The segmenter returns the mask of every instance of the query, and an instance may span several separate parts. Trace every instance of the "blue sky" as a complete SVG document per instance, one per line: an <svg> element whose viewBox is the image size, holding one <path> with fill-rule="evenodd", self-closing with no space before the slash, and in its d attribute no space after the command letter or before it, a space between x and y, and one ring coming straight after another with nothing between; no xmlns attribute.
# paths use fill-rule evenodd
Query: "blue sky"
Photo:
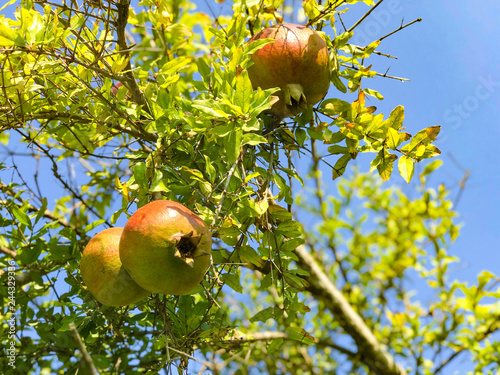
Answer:
<svg viewBox="0 0 500 375"><path fill-rule="evenodd" d="M450 250L452 255L460 257L463 261L456 271L456 278L473 280L480 270L486 269L498 274L500 269L500 230L500 156L497 150L497 143L500 138L500 121L496 115L500 102L499 41L500 27L498 16L500 12L500 3L493 1L472 2L466 1L411 1L387 0L359 28L362 33L375 39L399 27L403 19L405 24L419 17L423 20L384 40L377 50L399 57L397 61L377 58L374 68L382 73L390 66L390 74L411 79L406 82L377 78L364 84L380 91L386 99L376 104L381 112L387 113L398 104L405 106L405 125L411 134L425 127L435 125L442 125L441 133L435 144L442 150L443 166L431 179L435 184L444 183L450 188L454 197L458 194L465 169L471 172L456 208L464 225L458 239ZM393 176L391 180L395 183L399 177Z"/></svg>

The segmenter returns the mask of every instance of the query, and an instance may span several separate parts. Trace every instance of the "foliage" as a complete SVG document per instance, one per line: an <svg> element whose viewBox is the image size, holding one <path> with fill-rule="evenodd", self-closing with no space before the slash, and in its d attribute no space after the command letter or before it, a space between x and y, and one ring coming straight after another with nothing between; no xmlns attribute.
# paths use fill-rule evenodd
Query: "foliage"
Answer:
<svg viewBox="0 0 500 375"><path fill-rule="evenodd" d="M364 86L367 78L381 75L365 65L383 38L361 48L348 43L356 28L340 31L338 19L352 6L374 6L374 1L305 1L302 7L310 25L322 33L331 51L333 95L295 118L279 122L263 112L271 106L273 90L253 90L247 73L252 53L269 41L245 42L257 31L292 14L282 1L234 2L232 15L210 17L188 0L143 0L134 8L127 0L58 2L23 0L12 18L0 17L0 141L8 147L21 144L39 164L26 173L18 151L2 163L0 236L2 275L2 338L9 332L10 309L16 307L15 371L5 355L0 359L1 367L15 373L75 373L81 371L134 374L203 371L241 373L367 373L373 369L372 358L362 352L357 341L309 283L309 274L295 249L304 247L314 254L328 278L340 286L348 302L394 359L411 373L439 374L459 353L469 351L479 372L499 370L498 345L492 335L500 328L495 275L483 272L474 287L450 279L448 266L455 261L446 250L459 231L446 188L430 189L424 183L439 163L430 163L419 177L423 185L417 198L383 186L371 175L357 174L337 180L338 194L327 196L321 187L320 170L328 169L334 180L343 175L349 162L362 153L372 153L371 167L384 180L390 179L396 159L401 176L410 183L416 163L441 153L432 143L439 134L439 126L429 126L412 136L403 128L404 108L398 105L387 118L366 104L366 95L382 100L381 94ZM179 201L196 211L210 227L214 239L213 264L201 284L188 296L153 295L135 306L113 308L101 305L87 292L78 269L81 252L93 233L124 222L135 210L151 200L164 198ZM433 298L427 307L411 294L414 279L426 283ZM311 176L301 175L296 156L312 161ZM291 188L316 184L316 190L303 196ZM54 185L63 192L53 201L46 198ZM123 84L114 95L111 88L119 81ZM347 92L357 96L352 103L347 100ZM314 217L319 226L304 225ZM8 283L15 284L15 295L11 294ZM350 212L359 208L364 216Z"/></svg>

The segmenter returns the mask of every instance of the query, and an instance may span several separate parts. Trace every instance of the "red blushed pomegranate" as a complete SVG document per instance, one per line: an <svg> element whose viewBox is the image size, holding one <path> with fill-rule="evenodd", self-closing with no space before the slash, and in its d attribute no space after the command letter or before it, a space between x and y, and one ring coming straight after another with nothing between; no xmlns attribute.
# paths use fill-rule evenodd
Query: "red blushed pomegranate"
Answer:
<svg viewBox="0 0 500 375"><path fill-rule="evenodd" d="M158 200L147 204L136 211L127 222L120 240L120 258L125 268L139 286L156 293L179 295L191 292L201 281L210 263L210 255L212 242L210 232L201 218L182 204L167 200Z"/></svg>
<svg viewBox="0 0 500 375"><path fill-rule="evenodd" d="M252 55L253 65L247 70L254 89L260 87L264 89L279 87L280 91L273 94L279 99L268 112L277 117L282 118L294 116L304 111L307 107L315 104L324 98L329 88L330 80L329 55L326 43L320 35L306 26L284 23L267 28L256 34L250 41L267 38L274 39L274 43L267 44Z"/></svg>
<svg viewBox="0 0 500 375"><path fill-rule="evenodd" d="M80 263L80 273L85 284L92 295L100 302L105 305L114 306L123 306L135 303L147 297L150 292L138 286L124 268L121 263L119 255L119 241L122 234L123 228L109 228L95 235L89 242L84 250Z"/></svg>
<svg viewBox="0 0 500 375"><path fill-rule="evenodd" d="M118 92L118 89L122 86L124 85L120 82L118 82L112 86L111 90L111 94L114 96L116 96Z"/></svg>

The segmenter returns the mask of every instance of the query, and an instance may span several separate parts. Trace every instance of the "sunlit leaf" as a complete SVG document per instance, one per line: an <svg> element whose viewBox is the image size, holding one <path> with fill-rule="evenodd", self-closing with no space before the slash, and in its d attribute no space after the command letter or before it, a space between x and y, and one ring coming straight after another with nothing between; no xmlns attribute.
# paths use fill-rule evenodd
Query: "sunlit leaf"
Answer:
<svg viewBox="0 0 500 375"><path fill-rule="evenodd" d="M410 181L414 173L414 165L415 163L413 159L405 155L404 155L399 158L398 164L398 168L401 175L405 180L408 184Z"/></svg>

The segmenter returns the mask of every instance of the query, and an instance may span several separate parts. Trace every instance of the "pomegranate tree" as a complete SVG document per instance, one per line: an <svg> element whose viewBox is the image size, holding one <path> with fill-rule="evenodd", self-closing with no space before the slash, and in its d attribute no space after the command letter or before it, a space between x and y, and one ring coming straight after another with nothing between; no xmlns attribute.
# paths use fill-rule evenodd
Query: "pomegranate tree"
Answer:
<svg viewBox="0 0 500 375"><path fill-rule="evenodd" d="M247 70L254 89L260 87L264 89L279 87L279 91L274 94L278 100L268 112L279 118L291 117L304 111L308 106L313 105L323 99L329 89L330 79L329 56L327 45L323 38L315 31L305 26L283 23L265 29L256 34L249 42L267 38L274 39L273 43L267 44L252 55L253 65Z"/></svg>
<svg viewBox="0 0 500 375"><path fill-rule="evenodd" d="M123 306L136 303L148 296L150 292L138 286L124 268L121 263L119 255L119 241L122 234L123 228L109 228L95 235L89 242L84 250L80 263L80 273L85 284L92 295L100 302L105 305L114 306Z"/></svg>
<svg viewBox="0 0 500 375"><path fill-rule="evenodd" d="M167 200L158 200L147 204L136 211L127 222L120 240L120 258L125 268L136 282L143 288L156 293L179 295L191 292L201 281L210 263L210 255L212 242L210 232L201 218L182 204Z"/></svg>

